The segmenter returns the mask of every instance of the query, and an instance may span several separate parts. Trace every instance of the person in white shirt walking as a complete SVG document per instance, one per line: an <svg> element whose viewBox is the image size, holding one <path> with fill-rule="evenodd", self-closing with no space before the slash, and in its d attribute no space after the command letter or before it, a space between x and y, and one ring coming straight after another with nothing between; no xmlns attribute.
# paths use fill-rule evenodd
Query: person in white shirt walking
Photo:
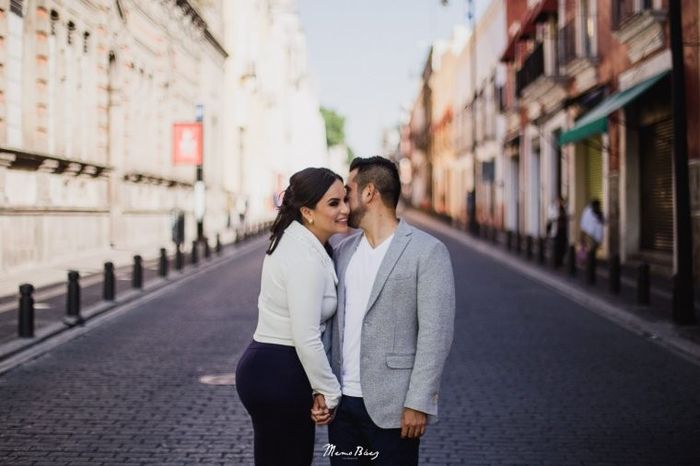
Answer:
<svg viewBox="0 0 700 466"><path fill-rule="evenodd" d="M419 439L424 434L427 424L437 421L438 396L440 379L453 338L455 303L454 278L449 254L445 245L435 238L396 218L396 210L401 186L395 163L381 157L352 160L347 188L350 207L349 225L361 230L339 243L334 253L338 278L338 310L331 327L331 365L341 384L342 398L329 425L329 442L324 453L329 456L332 465L349 464L395 465L408 466L418 464ZM318 423L327 423L327 410L316 402L311 414Z"/></svg>
<svg viewBox="0 0 700 466"><path fill-rule="evenodd" d="M313 404L317 411L316 422L323 423L328 421L341 396L341 387L329 364L322 338L326 323L335 313L337 304L336 288L337 280L327 241L334 234L347 232L348 208L345 189L340 176L325 168L308 168L292 175L277 217L271 229L271 241L263 264L258 309L258 323L252 342L241 357L236 369L236 388L241 401L251 417L254 430L254 453L256 466L307 466L312 463L315 431L314 421L308 416Z"/></svg>

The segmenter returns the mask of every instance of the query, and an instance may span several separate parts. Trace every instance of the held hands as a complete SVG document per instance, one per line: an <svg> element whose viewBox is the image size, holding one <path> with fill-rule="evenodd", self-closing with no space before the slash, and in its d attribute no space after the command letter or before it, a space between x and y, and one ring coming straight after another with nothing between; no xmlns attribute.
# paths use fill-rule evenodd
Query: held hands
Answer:
<svg viewBox="0 0 700 466"><path fill-rule="evenodd" d="M410 408L404 408L401 421L401 438L419 438L424 434L426 426L427 415L420 411L414 410Z"/></svg>
<svg viewBox="0 0 700 466"><path fill-rule="evenodd" d="M320 394L314 394L314 400L313 405L311 411L311 419L318 425L325 425L329 424L332 420L334 416L334 409L329 409L326 404L324 395Z"/></svg>

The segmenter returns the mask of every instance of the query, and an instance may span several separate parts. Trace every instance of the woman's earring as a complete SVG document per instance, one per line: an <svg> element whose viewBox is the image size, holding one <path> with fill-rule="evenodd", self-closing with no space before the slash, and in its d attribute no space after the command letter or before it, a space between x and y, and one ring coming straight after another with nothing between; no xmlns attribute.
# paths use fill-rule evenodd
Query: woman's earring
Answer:
<svg viewBox="0 0 700 466"><path fill-rule="evenodd" d="M314 224L314 220L313 218L309 220L309 224L313 225Z"/></svg>

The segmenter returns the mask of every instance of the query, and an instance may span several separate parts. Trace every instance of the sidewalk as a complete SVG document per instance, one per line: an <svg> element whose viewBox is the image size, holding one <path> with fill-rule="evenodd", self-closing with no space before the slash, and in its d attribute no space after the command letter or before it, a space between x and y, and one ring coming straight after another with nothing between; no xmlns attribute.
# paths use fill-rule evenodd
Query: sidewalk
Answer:
<svg viewBox="0 0 700 466"><path fill-rule="evenodd" d="M112 251L95 252L38 269L31 269L2 278L2 291L8 294L0 297L0 373L4 371L6 366L12 365L11 360L33 351L31 347L38 346L73 327L65 323L67 291L67 270L76 270L80 272L80 316L86 321L152 293L166 286L177 282L195 273L225 260L248 243L247 239L258 237L258 232L263 230L255 225L238 240L235 235L227 236L220 255L216 253L215 245L210 239L210 257L205 259L204 246L199 246L197 263L192 262L191 245L183 249L183 267L181 271L175 270L175 247L168 252L168 276L164 278L158 275L159 251L151 254L143 253L143 289L132 288L133 251ZM23 283L30 283L35 286L34 301L34 338L18 338L18 286ZM111 260L115 266L115 301L103 301L103 263Z"/></svg>
<svg viewBox="0 0 700 466"><path fill-rule="evenodd" d="M423 212L407 208L403 213L412 223L427 225L454 240L518 271L529 278L544 284L587 308L629 330L670 349L695 363L700 365L700 325L679 326L673 323L671 315L671 294L664 284L660 287L652 281L651 299L649 305L636 305L636 281L628 275L622 277L621 292L617 295L608 291L607 269L603 268L598 270L596 284L587 285L584 270L578 269L575 277L568 276L565 267L554 269L546 260L543 264L539 263L536 248L531 258L527 258L525 248L519 254L514 250L508 251L505 244L489 239L477 238Z"/></svg>

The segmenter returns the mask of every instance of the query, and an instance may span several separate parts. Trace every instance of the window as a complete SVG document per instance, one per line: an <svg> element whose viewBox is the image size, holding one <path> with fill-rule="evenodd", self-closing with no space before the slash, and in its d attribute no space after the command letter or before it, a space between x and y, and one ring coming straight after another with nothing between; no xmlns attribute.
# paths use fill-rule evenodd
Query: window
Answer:
<svg viewBox="0 0 700 466"><path fill-rule="evenodd" d="M23 0L10 0L10 11L20 17L23 17Z"/></svg>

